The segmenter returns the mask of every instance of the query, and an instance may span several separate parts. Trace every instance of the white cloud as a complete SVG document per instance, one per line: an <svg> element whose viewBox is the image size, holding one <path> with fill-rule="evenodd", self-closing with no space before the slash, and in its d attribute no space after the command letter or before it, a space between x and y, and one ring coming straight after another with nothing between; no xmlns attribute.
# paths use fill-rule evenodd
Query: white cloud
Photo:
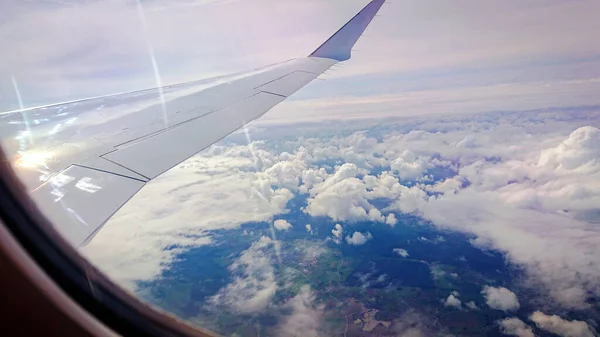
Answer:
<svg viewBox="0 0 600 337"><path fill-rule="evenodd" d="M547 315L539 311L535 311L530 317L531 320L536 323L537 327L543 330L565 337L593 337L596 335L592 329L586 322L574 320L572 321L566 320L556 315Z"/></svg>
<svg viewBox="0 0 600 337"><path fill-rule="evenodd" d="M512 318L507 318L498 322L500 329L504 334L513 336L522 337L535 337L535 336L532 330L529 326L519 319L514 317Z"/></svg>
<svg viewBox="0 0 600 337"><path fill-rule="evenodd" d="M301 331L302 336L313 337L325 336L328 334L324 329L323 319L325 312L324 305L319 305L314 302L316 298L313 292L308 285L304 285L300 289L299 293L285 303L282 307L283 308L291 311L289 315L282 317L275 329L277 336L290 336L291 333Z"/></svg>
<svg viewBox="0 0 600 337"><path fill-rule="evenodd" d="M279 219L274 221L274 227L279 231L286 231L293 227L289 222L283 219Z"/></svg>
<svg viewBox="0 0 600 337"><path fill-rule="evenodd" d="M472 148L477 147L476 142L477 144L476 138L472 135L468 135L456 144L456 147L463 148Z"/></svg>
<svg viewBox="0 0 600 337"><path fill-rule="evenodd" d="M444 305L449 307L462 308L461 302L454 294L450 294L444 302Z"/></svg>
<svg viewBox="0 0 600 337"><path fill-rule="evenodd" d="M364 184L360 179L356 178L358 171L357 167L353 164L345 164L338 168L335 173L322 183L317 185L311 189L311 195L315 196L308 199L308 205L305 210L309 214L313 216L328 216L336 221L380 220L384 221L381 213L369 203Z"/></svg>
<svg viewBox="0 0 600 337"><path fill-rule="evenodd" d="M430 162L431 158L424 156L416 156L413 152L409 150L404 150L391 164L391 169L403 180L415 180L421 177L425 173L428 168L432 168L433 166Z"/></svg>
<svg viewBox="0 0 600 337"><path fill-rule="evenodd" d="M590 126L585 126L573 131L567 139L554 148L547 149L542 151L539 158L538 165L563 170L573 170L581 168L586 169L597 169L600 165L600 129Z"/></svg>
<svg viewBox="0 0 600 337"><path fill-rule="evenodd" d="M312 233L312 226L310 224L306 224L305 227L307 232Z"/></svg>
<svg viewBox="0 0 600 337"><path fill-rule="evenodd" d="M386 217L386 219L385 223L393 227L397 224L398 220L396 219L395 214L391 213Z"/></svg>
<svg viewBox="0 0 600 337"><path fill-rule="evenodd" d="M545 118L546 131L528 125L519 120L527 118L527 113L513 115L517 120L507 122L498 117L485 129L483 122L475 122L467 132L450 121L435 124L435 128L449 131L436 133L420 132L418 137L392 136L381 143L389 149L399 145L420 155L432 155L436 153L444 159L459 163L457 175L433 186L416 186L429 191L442 193L433 197L415 193L402 193L396 204L397 209L404 212L416 212L442 228L475 234L479 239L475 241L506 253L509 261L525 267L530 287L542 288L557 302L573 308L585 308L586 291L599 295L600 289L593 280L600 278L600 264L590 258L600 253L594 242L600 241L600 231L585 222L596 221L600 202L600 167L593 158L597 155L597 128L584 126L590 121L578 120L574 116L570 122L561 122L559 113L548 113ZM480 146L466 149L450 146L466 138L465 134L471 135ZM555 163L567 160L561 153L568 153L569 161L577 163L576 169L565 170ZM580 249L574 250L566 248L577 245ZM596 118L597 113L592 112L590 118ZM551 247L566 247L560 251ZM543 120L541 115L534 120ZM485 158L499 158L491 161Z"/></svg>
<svg viewBox="0 0 600 337"><path fill-rule="evenodd" d="M403 313L398 319L394 320L391 330L397 333L398 336L409 337L426 337L436 335L437 333L428 328L425 320L424 316L412 310ZM441 336L447 337L442 334Z"/></svg>
<svg viewBox="0 0 600 337"><path fill-rule="evenodd" d="M353 236L347 236L345 241L349 244L354 245L361 245L365 244L368 240L372 239L372 235L369 233L364 234L360 232L355 232L351 235Z"/></svg>
<svg viewBox="0 0 600 337"><path fill-rule="evenodd" d="M212 243L209 231L217 229L233 229L248 221L270 221L273 216L285 212L285 205L294 196L288 189L275 188L253 171L256 167L254 160L248 153L248 146L214 147L190 159L150 182L113 217L87 246L79 251L109 276L127 288L134 289L137 281L154 279L180 254L191 248Z"/></svg>
<svg viewBox="0 0 600 337"><path fill-rule="evenodd" d="M308 200L308 205L304 211L312 216L327 216L336 221L370 221L386 223L392 226L397 222L395 215L389 214L386 218L382 215L381 211L371 204L370 200L381 198L400 198L406 201L408 207L418 199L426 195L419 188L409 188L400 184L398 178L386 171L378 176L365 175L362 179L356 178L361 170L354 164L345 164L341 166L323 182L314 186L310 191L311 196Z"/></svg>
<svg viewBox="0 0 600 337"><path fill-rule="evenodd" d="M479 309L475 302L474 301L470 301L464 304L469 308L473 310L477 310Z"/></svg>
<svg viewBox="0 0 600 337"><path fill-rule="evenodd" d="M332 230L332 232L331 230L335 242L339 244L341 241L343 234L343 228L340 224L336 224Z"/></svg>
<svg viewBox="0 0 600 337"><path fill-rule="evenodd" d="M398 254L399 255L403 257L408 257L409 255L408 251L402 248L395 248L394 247L393 252Z"/></svg>
<svg viewBox="0 0 600 337"><path fill-rule="evenodd" d="M272 221L274 216L283 213L295 190L308 196L306 211L309 215L326 216L336 221L371 221L389 224L393 212L415 213L442 229L468 233L475 236L474 244L504 253L508 262L518 264L525 272L525 284L558 304L577 309L586 309L586 297L600 295L600 288L595 280L600 276L600 263L593 258L599 254L600 230L590 222L597 221L600 187L600 171L593 157L596 132L592 126L600 115L595 110L583 111L578 110L448 117L385 123L386 129L376 140L362 131L352 132L358 127L368 129L371 122L321 125L299 138L278 143L273 130L288 135L290 129L269 129L268 142L253 142L251 146L218 145L153 181L121 211L83 252L118 281L152 280L180 253L191 247L211 243L210 230L237 228L242 221ZM401 185L398 177L388 170L371 176L372 169L386 168L407 149L418 157L428 157L437 170L445 171L440 180L418 181L410 187ZM332 231L333 239L340 243L345 237L341 225ZM455 146L469 135L478 146L472 147ZM376 206L378 199L390 200L390 206ZM285 162L268 173L264 172L280 162ZM578 163L565 170L567 163ZM328 159L336 165L322 164ZM174 245L176 250L164 250Z"/></svg>
<svg viewBox="0 0 600 337"><path fill-rule="evenodd" d="M486 301L486 303L490 308L499 310L508 311L512 311L520 309L520 305L516 295L512 292L506 288L502 287L495 287L485 286L482 291L482 293Z"/></svg>
<svg viewBox="0 0 600 337"><path fill-rule="evenodd" d="M231 283L219 290L217 294L210 299L210 302L216 305L222 305L236 312L247 314L261 312L270 305L271 299L275 293L278 287L275 279L275 273L273 265L273 252L271 248L277 243L268 237L263 236L242 253L235 263L228 268L236 275Z"/></svg>

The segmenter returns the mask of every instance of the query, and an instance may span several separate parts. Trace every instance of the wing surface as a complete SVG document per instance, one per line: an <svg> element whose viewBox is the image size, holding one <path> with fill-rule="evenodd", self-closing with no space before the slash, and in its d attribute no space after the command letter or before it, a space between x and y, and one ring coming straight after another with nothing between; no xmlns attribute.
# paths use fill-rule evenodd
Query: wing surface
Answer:
<svg viewBox="0 0 600 337"><path fill-rule="evenodd" d="M350 57L351 49L385 0L373 0L360 12L310 56L284 62L246 73L146 90L100 97L11 112L0 113L0 133L3 147L12 156L17 173L29 189L34 200L60 233L73 245L80 246L89 242L111 216L149 181L265 113L320 75L336 63Z"/></svg>

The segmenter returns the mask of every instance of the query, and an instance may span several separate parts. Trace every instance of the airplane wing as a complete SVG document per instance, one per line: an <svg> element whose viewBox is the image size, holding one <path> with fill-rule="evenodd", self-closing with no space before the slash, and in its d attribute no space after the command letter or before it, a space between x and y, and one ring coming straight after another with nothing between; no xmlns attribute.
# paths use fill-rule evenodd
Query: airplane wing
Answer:
<svg viewBox="0 0 600 337"><path fill-rule="evenodd" d="M337 63L350 58L351 49L386 0L372 0L368 5L308 57L295 59L250 72L231 76L127 93L94 98L4 113L0 113L0 131L2 145L13 159L13 165L40 209L68 241L75 246L86 245L114 213L151 180L253 120L258 118Z"/></svg>

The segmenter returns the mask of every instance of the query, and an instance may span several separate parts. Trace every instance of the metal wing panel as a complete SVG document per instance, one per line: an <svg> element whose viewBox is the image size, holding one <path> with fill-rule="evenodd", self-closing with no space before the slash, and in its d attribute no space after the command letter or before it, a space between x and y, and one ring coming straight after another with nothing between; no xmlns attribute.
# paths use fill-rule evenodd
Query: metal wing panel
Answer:
<svg viewBox="0 0 600 337"><path fill-rule="evenodd" d="M385 0L372 0L364 9L309 57L287 61L247 73L115 95L111 95L0 114L0 135L3 147L13 160L17 173L32 191L32 196L45 214L68 241L77 246L89 241L108 219L141 188L145 183L263 114L341 60L349 58L350 50Z"/></svg>
<svg viewBox="0 0 600 337"><path fill-rule="evenodd" d="M128 143L157 134L191 120L223 109L255 95L261 91L256 88L297 71L315 72L319 74L336 61L325 59L295 59L250 72L216 79L212 81L201 81L167 87L162 98L156 89L146 90L119 95L114 95L17 112L0 114L0 131L3 147L19 163L17 172L30 189L34 189L50 177L73 164L78 164L94 167L89 162Z"/></svg>
<svg viewBox="0 0 600 337"><path fill-rule="evenodd" d="M313 73L301 71L297 71L283 77L268 83L255 88L263 92L270 93L286 97L289 96L310 82L318 76Z"/></svg>
<svg viewBox="0 0 600 337"><path fill-rule="evenodd" d="M209 146L252 120L261 116L271 108L283 101L285 97L261 92L253 96L224 109L187 122L177 127L172 128L140 141L134 142L102 156L102 157L138 173L150 179L154 178L203 149Z"/></svg>
<svg viewBox="0 0 600 337"><path fill-rule="evenodd" d="M73 245L78 246L85 242L123 205L144 186L144 182L120 176L114 174L76 166L72 166L55 176L30 194L44 215L50 219L57 230Z"/></svg>

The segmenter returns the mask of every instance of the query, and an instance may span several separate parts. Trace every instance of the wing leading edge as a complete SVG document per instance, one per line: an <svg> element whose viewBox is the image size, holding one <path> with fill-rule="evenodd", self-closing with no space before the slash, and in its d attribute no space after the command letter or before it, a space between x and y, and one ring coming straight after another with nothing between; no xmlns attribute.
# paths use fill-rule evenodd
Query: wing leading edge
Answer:
<svg viewBox="0 0 600 337"><path fill-rule="evenodd" d="M149 181L265 113L317 77L336 63L350 58L352 48L386 0L373 0L330 38L306 58L296 59L245 74L240 74L227 78L186 83L163 88L159 102L156 89L152 89L0 114L0 134L9 134L12 138L3 137L3 145L18 144L12 150L16 172L31 190L31 195L41 210L68 241L75 246L86 245L110 218L118 210ZM33 117L37 123L29 122Z"/></svg>

